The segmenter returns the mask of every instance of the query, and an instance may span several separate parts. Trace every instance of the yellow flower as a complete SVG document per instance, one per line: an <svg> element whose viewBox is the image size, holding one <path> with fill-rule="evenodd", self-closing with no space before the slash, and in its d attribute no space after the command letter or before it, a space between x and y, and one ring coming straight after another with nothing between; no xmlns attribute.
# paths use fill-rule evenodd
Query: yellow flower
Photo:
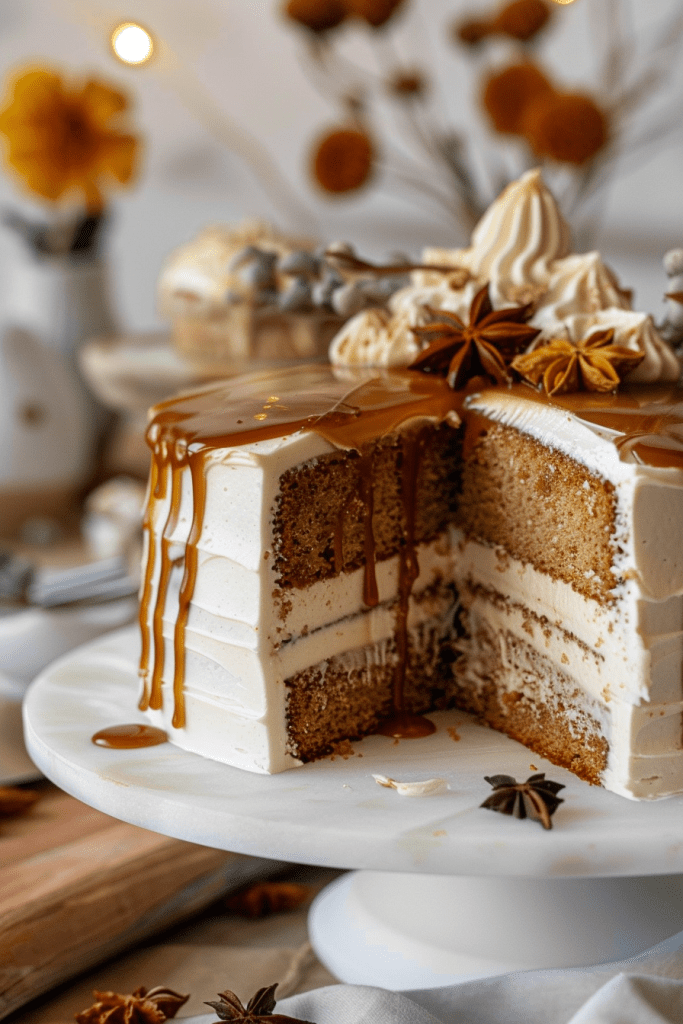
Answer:
<svg viewBox="0 0 683 1024"><path fill-rule="evenodd" d="M90 212L103 208L103 194L116 182L124 186L133 180L137 167L140 140L122 129L126 127L122 119L130 104L125 94L96 79L91 79L82 84L68 84L57 72L41 68L31 68L18 74L10 85L10 95L0 110L0 133L6 137L6 163L22 178L27 190L53 203L80 191Z"/></svg>

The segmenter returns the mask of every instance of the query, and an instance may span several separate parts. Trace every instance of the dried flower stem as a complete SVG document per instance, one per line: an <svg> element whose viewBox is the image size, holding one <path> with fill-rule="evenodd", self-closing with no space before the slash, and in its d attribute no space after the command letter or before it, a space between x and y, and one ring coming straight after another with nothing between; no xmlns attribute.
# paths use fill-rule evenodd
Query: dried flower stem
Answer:
<svg viewBox="0 0 683 1024"><path fill-rule="evenodd" d="M163 66L162 73L167 81L187 107L214 136L219 141L239 156L250 168L273 204L297 231L319 233L317 221L310 209L302 203L265 147L245 129L234 122L218 105L201 84L174 55L169 55Z"/></svg>
<svg viewBox="0 0 683 1024"><path fill-rule="evenodd" d="M441 133L433 127L427 115L427 103L421 98L416 102L399 101L399 111L416 147L431 161L435 162L451 197L447 202L449 210L463 222L468 230L474 226L488 204L478 204L472 180L463 163L449 158L448 152L439 139ZM388 36L374 37L375 49L379 61L386 62L388 52L394 67L400 67L402 62Z"/></svg>

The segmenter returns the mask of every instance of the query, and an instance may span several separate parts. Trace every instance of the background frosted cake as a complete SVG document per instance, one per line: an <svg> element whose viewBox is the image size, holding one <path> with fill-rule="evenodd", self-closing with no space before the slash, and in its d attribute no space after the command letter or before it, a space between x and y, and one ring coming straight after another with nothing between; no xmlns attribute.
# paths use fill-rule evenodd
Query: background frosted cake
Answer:
<svg viewBox="0 0 683 1024"><path fill-rule="evenodd" d="M424 261L453 269L417 272L385 311L370 310L351 321L331 346L337 365L248 378L157 406L147 435L154 454L147 520L147 568L142 596L144 706L178 745L252 770L275 771L319 756L345 739L380 730L396 736L428 730L422 711L456 704L582 776L628 796L651 797L683 790L681 667L683 663L683 407L677 387L678 362L647 316L629 310L629 298L596 254L571 255L567 227L536 171L504 192L476 229L470 250L427 252ZM413 361L427 371L374 369ZM510 379L542 380L546 393ZM572 383L600 390L571 392ZM493 309L483 305L487 286Z"/></svg>
<svg viewBox="0 0 683 1024"><path fill-rule="evenodd" d="M179 352L202 370L217 373L237 372L263 362L310 359L326 356L330 341L348 317L371 305L381 304L407 280L400 271L378 279L368 275L342 275L313 240L285 235L261 221L246 221L237 226L215 226L204 229L193 240L171 253L162 269L158 285L158 303L161 314L170 321L173 343ZM336 243L336 251L351 253L349 245Z"/></svg>

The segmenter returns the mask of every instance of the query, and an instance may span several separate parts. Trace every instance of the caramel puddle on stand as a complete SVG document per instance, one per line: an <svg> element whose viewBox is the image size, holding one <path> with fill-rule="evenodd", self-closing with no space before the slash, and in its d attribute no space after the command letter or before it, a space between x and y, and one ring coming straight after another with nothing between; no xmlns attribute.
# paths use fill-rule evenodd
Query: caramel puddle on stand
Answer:
<svg viewBox="0 0 683 1024"><path fill-rule="evenodd" d="M95 733L91 738L94 745L115 749L124 749L143 748L158 745L168 741L167 733L159 728L143 724L125 724L105 728Z"/></svg>

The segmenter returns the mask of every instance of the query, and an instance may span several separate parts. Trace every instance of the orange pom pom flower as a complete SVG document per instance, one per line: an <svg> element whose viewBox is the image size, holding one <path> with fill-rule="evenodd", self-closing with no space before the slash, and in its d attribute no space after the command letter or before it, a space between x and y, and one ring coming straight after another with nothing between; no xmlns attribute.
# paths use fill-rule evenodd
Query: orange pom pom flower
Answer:
<svg viewBox="0 0 683 1024"><path fill-rule="evenodd" d="M323 33L336 27L345 19L347 12L343 0L288 0L283 9L285 16L315 33Z"/></svg>
<svg viewBox="0 0 683 1024"><path fill-rule="evenodd" d="M546 26L551 16L550 6L543 0L514 0L499 11L491 24L494 31L523 42L529 41Z"/></svg>
<svg viewBox="0 0 683 1024"><path fill-rule="evenodd" d="M552 92L537 97L529 104L524 112L522 130L531 147L538 156L569 164L581 165L593 158L605 146L609 134L607 117L590 97L576 93L556 93Z"/></svg>
<svg viewBox="0 0 683 1024"><path fill-rule="evenodd" d="M319 186L328 193L341 194L358 190L368 183L373 171L375 156L373 144L368 134L359 127L335 129L326 134L317 144L314 149L312 165L312 173Z"/></svg>
<svg viewBox="0 0 683 1024"><path fill-rule="evenodd" d="M483 95L483 103L497 131L506 134L522 134L526 111L531 102L545 95L550 95L554 92L551 83L539 68L529 60L518 64L511 65L489 77L485 84Z"/></svg>

